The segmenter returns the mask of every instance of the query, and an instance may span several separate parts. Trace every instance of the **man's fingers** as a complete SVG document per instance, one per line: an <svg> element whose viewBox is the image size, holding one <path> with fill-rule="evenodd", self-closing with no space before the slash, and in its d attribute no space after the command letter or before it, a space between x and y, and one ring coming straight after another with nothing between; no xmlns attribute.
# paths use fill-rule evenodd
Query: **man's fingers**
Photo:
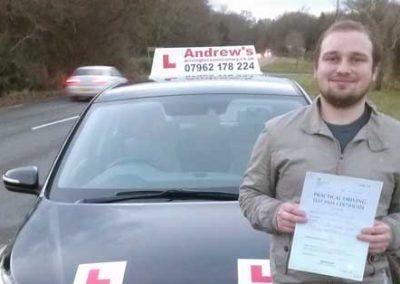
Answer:
<svg viewBox="0 0 400 284"><path fill-rule="evenodd" d="M279 220L279 218L277 223L278 227L279 232L292 233L294 232L296 223L294 223L289 221L283 220Z"/></svg>
<svg viewBox="0 0 400 284"><path fill-rule="evenodd" d="M284 211L293 215L300 216L298 217L303 217L305 218L306 216L305 212L299 208L299 205L295 203L285 203L282 207L283 211Z"/></svg>
<svg viewBox="0 0 400 284"><path fill-rule="evenodd" d="M280 211L282 212L278 212L278 218L280 218L282 220L288 221L294 223L302 223L306 222L306 220L305 216L301 216L295 215L290 212L284 211Z"/></svg>
<svg viewBox="0 0 400 284"><path fill-rule="evenodd" d="M278 217L283 218L281 219L289 220L293 222L305 222L306 220L306 215L304 211L300 209L298 204L294 203L283 203L279 209L278 212Z"/></svg>
<svg viewBox="0 0 400 284"><path fill-rule="evenodd" d="M294 223L283 220L279 220L278 218L278 230L282 232L289 233L295 232L294 231L295 225Z"/></svg>
<svg viewBox="0 0 400 284"><path fill-rule="evenodd" d="M391 235L390 226L385 223L381 221L375 221L374 226L372 227L362 229L360 234L358 235L358 239L362 241L364 241L370 243L370 245L375 244L379 244L381 243L386 245L387 246L390 241Z"/></svg>
<svg viewBox="0 0 400 284"><path fill-rule="evenodd" d="M375 221L373 227L366 228L362 229L360 234L356 237L361 241L368 242L369 246L369 254L375 255L381 253L385 251L389 245L391 237L391 231L389 225L381 221Z"/></svg>
<svg viewBox="0 0 400 284"><path fill-rule="evenodd" d="M388 243L390 240L390 235L388 234L373 235L369 234L360 234L359 236L358 234L358 239L362 241L367 242L371 244L374 243Z"/></svg>
<svg viewBox="0 0 400 284"><path fill-rule="evenodd" d="M372 250L384 250L386 247L386 243L370 243L369 245L369 249Z"/></svg>
<svg viewBox="0 0 400 284"><path fill-rule="evenodd" d="M277 221L277 227L280 232L290 233L294 232L295 224L298 223L304 223L307 221L305 212L299 208L298 204L293 203L289 202L288 202L281 204L277 211L276 219Z"/></svg>
<svg viewBox="0 0 400 284"><path fill-rule="evenodd" d="M290 222L283 220L280 222L280 226L282 227L286 227L294 230L295 226L295 223Z"/></svg>
<svg viewBox="0 0 400 284"><path fill-rule="evenodd" d="M383 244L375 245L370 244L369 249L370 250L368 250L370 254L377 254L385 252L387 247L387 244Z"/></svg>
<svg viewBox="0 0 400 284"><path fill-rule="evenodd" d="M383 234L389 232L390 230L391 229L386 226L379 225L377 226L371 227L362 229L361 232L363 234L367 234L374 235Z"/></svg>

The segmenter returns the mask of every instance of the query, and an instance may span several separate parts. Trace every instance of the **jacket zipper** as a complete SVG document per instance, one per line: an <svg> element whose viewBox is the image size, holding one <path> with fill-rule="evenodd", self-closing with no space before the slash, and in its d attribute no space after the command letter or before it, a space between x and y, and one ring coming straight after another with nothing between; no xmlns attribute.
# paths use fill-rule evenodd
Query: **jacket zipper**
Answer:
<svg viewBox="0 0 400 284"><path fill-rule="evenodd" d="M337 175L341 175L343 172L343 166L344 154L342 152L340 144L336 138L332 137L332 138L334 141L338 151L338 156L336 164L335 171ZM343 151L344 153L344 150Z"/></svg>
<svg viewBox="0 0 400 284"><path fill-rule="evenodd" d="M343 174L343 170L344 152L344 149L342 154L340 143L335 137L329 135L325 135L325 134L323 135L333 140L336 146L338 155L337 154L337 159L335 169L335 174L339 175ZM347 146L346 144L346 146L345 149Z"/></svg>
<svg viewBox="0 0 400 284"><path fill-rule="evenodd" d="M337 161L336 168L336 173L337 175L341 175L343 172L343 165L344 155L341 153L340 153Z"/></svg>

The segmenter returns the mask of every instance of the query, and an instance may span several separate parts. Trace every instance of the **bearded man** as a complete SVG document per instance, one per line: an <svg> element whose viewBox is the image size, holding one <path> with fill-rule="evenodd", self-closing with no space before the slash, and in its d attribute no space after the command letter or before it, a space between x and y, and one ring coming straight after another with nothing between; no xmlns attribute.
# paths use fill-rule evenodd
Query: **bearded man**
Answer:
<svg viewBox="0 0 400 284"><path fill-rule="evenodd" d="M351 281L318 274L287 269L295 223L304 223L308 220L305 212L298 207L306 172L311 171L382 181L383 185L374 225L361 231L357 238L368 243L369 249L365 269L363 283L391 283L392 279L390 274L386 252L400 249L400 123L376 110L366 99L367 92L376 75L380 57L377 46L369 30L359 22L344 20L335 23L324 32L317 45L314 62L314 74L320 93L311 106L306 107L273 119L267 122L254 147L251 158L240 189L239 203L243 212L254 228L265 231L271 234L270 262L274 283L354 283Z"/></svg>

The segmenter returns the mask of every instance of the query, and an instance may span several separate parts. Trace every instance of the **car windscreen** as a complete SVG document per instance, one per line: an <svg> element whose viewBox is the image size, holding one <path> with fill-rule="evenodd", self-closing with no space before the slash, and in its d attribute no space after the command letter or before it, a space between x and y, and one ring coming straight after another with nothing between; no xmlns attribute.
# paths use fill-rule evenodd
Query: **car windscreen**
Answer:
<svg viewBox="0 0 400 284"><path fill-rule="evenodd" d="M304 97L297 96L233 94L195 95L171 96L152 98L140 98L129 100L93 104L74 136L64 156L52 185L50 197L58 200L71 201L127 191L144 190L192 189L205 191L219 189L225 192L238 193L238 189L253 146L266 121L274 117L305 105L306 101Z"/></svg>
<svg viewBox="0 0 400 284"><path fill-rule="evenodd" d="M72 76L96 76L109 75L110 73L108 69L102 68L78 68L73 72Z"/></svg>

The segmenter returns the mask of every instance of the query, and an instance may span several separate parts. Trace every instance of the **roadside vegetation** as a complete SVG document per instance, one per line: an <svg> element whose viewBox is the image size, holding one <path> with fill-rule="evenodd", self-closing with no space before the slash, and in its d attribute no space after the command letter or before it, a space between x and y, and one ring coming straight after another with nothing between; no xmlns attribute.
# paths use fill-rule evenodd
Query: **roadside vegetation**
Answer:
<svg viewBox="0 0 400 284"><path fill-rule="evenodd" d="M268 73L272 72L275 73L290 73L307 74L312 73L313 68L311 60L306 60L302 58L300 59L285 57L281 57L277 58L274 58L271 63L263 66L261 68L263 72Z"/></svg>
<svg viewBox="0 0 400 284"><path fill-rule="evenodd" d="M383 66L375 89L387 88L387 84L395 86L400 78L400 12L400 2L392 0L342 0L337 11L315 16L304 10L284 14L274 20L268 19L256 20L249 11L243 11L239 14L230 12L226 6L216 11L210 5L209 0L86 0L44 0L40 1L20 0L0 0L0 102L18 92L47 91L61 89L66 78L76 67L84 65L113 65L120 69L127 78L135 80L148 73L151 65L151 58L155 47L254 45L257 51L262 54L271 52L276 55L293 59L284 59L274 67L276 71L282 73L289 69L298 74L299 80L307 84L307 77L303 71L310 68L310 60L317 41L322 32L337 19L347 18L361 21L373 31L383 52Z"/></svg>
<svg viewBox="0 0 400 284"><path fill-rule="evenodd" d="M301 60L296 66L296 60L292 58L277 57L271 64L263 66L262 70L267 73L274 74L281 74L298 82L307 92L310 96L314 97L318 95L318 90L313 77L313 67L311 60ZM394 84L386 83L384 87L380 90L375 90L374 88L370 91L369 96L372 101L378 108L378 110L383 112L399 120L400 120L400 89Z"/></svg>

